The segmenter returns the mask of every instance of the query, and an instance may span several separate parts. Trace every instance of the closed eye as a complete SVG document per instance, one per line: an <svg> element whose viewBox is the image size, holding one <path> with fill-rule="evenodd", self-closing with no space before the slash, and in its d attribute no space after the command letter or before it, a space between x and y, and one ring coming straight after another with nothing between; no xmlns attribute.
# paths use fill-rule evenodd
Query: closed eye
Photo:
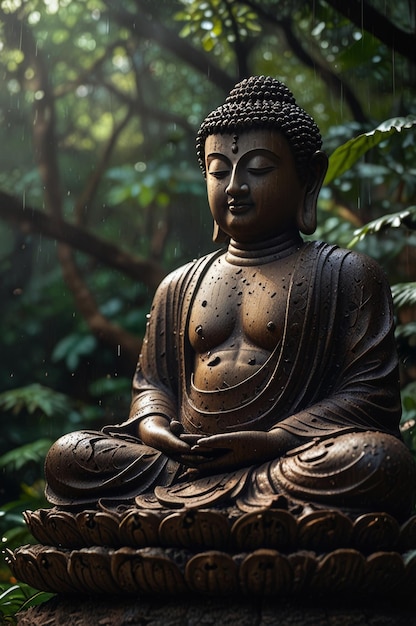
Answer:
<svg viewBox="0 0 416 626"><path fill-rule="evenodd" d="M267 174L275 170L277 168L274 166L267 166L269 167L255 168L247 168L248 173L254 176L262 176Z"/></svg>
<svg viewBox="0 0 416 626"><path fill-rule="evenodd" d="M212 176L217 179L222 179L226 178L229 174L229 170L216 170L214 171L209 171L209 175Z"/></svg>

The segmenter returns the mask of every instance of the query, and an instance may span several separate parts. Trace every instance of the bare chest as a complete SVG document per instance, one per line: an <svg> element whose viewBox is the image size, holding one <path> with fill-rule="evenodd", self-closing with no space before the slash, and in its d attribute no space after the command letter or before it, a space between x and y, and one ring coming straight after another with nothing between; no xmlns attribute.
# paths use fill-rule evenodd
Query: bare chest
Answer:
<svg viewBox="0 0 416 626"><path fill-rule="evenodd" d="M225 349L234 347L255 346L268 352L272 351L281 339L285 318L287 299L291 275L284 266L280 270L274 266L247 267L239 268L222 261L214 264L203 280L191 309L188 332L191 345L197 354L205 353L221 346Z"/></svg>

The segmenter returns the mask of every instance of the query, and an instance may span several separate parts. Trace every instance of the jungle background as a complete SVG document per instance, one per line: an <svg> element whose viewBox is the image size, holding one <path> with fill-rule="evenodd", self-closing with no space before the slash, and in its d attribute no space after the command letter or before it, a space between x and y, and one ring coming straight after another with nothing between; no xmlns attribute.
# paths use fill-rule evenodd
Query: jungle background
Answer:
<svg viewBox="0 0 416 626"><path fill-rule="evenodd" d="M124 0L0 0L0 295L2 328L0 342L0 531L4 548L30 541L22 521L21 510L43 506L43 460L51 442L66 431L123 421L128 413L131 381L144 332L147 312L156 286L168 271L213 249L212 228L203 179L197 165L194 144L198 125L238 80L253 74L268 74L283 80L320 126L331 165L319 203L319 227L315 236L344 246L353 245L376 258L388 274L394 295L403 392L403 435L416 452L414 429L416 414L416 235L416 10L414 0L309 0ZM0 619L9 620L18 606L45 598L14 582L5 563L0 568Z"/></svg>

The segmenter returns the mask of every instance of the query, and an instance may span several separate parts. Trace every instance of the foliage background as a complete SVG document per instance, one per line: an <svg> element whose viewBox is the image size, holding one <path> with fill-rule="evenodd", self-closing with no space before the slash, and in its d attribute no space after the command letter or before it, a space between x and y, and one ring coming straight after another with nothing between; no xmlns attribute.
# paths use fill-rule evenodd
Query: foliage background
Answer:
<svg viewBox="0 0 416 626"><path fill-rule="evenodd" d="M128 412L130 382L144 331L148 307L157 284L170 269L213 249L204 182L196 164L193 141L200 122L238 80L252 74L269 74L280 78L292 89L299 103L315 117L324 137L324 149L330 154L344 144L345 171L341 174L335 152L332 172L320 197L318 237L346 246L351 242L381 262L395 290L404 410L403 432L412 449L416 449L413 431L416 415L415 265L416 109L416 27L414 2L407 0L386 3L382 0L289 0L151 0L0 0L0 264L0 289L2 321L0 379L0 529L9 547L26 540L20 510L42 504L42 461L51 442L64 431L123 420ZM29 592L10 586L8 569L1 569L5 594L0 600L5 615ZM378 126L392 117L395 121L370 134ZM352 146L345 143L360 136Z"/></svg>

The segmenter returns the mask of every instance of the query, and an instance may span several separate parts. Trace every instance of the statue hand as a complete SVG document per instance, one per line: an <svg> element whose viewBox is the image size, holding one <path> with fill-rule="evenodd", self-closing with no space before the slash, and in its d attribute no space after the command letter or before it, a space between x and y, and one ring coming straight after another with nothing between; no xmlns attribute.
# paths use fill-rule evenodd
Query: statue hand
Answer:
<svg viewBox="0 0 416 626"><path fill-rule="evenodd" d="M139 437L144 443L164 453L168 456L177 459L182 455L189 455L192 447L187 443L183 441L172 431L168 420L160 415L153 415L145 418L139 423Z"/></svg>
<svg viewBox="0 0 416 626"><path fill-rule="evenodd" d="M179 422L173 421L170 424L167 419L159 415L153 415L145 418L139 423L139 436L142 442L162 452L171 458L188 466L197 466L201 462L206 461L206 456L202 456L192 451L190 446L196 443L196 439L200 439L200 435L188 435L182 434Z"/></svg>
<svg viewBox="0 0 416 626"><path fill-rule="evenodd" d="M191 448L191 452L198 455L203 459L197 464L201 470L218 471L237 468L265 462L274 459L278 459L290 450L295 448L305 442L300 438L277 426L269 431L243 431L225 434L218 434L202 438Z"/></svg>
<svg viewBox="0 0 416 626"><path fill-rule="evenodd" d="M192 453L196 453L205 458L198 465L199 469L213 471L236 468L266 461L280 456L283 452L274 431L270 432L254 431L242 431L225 434L219 434L202 438L191 449Z"/></svg>

